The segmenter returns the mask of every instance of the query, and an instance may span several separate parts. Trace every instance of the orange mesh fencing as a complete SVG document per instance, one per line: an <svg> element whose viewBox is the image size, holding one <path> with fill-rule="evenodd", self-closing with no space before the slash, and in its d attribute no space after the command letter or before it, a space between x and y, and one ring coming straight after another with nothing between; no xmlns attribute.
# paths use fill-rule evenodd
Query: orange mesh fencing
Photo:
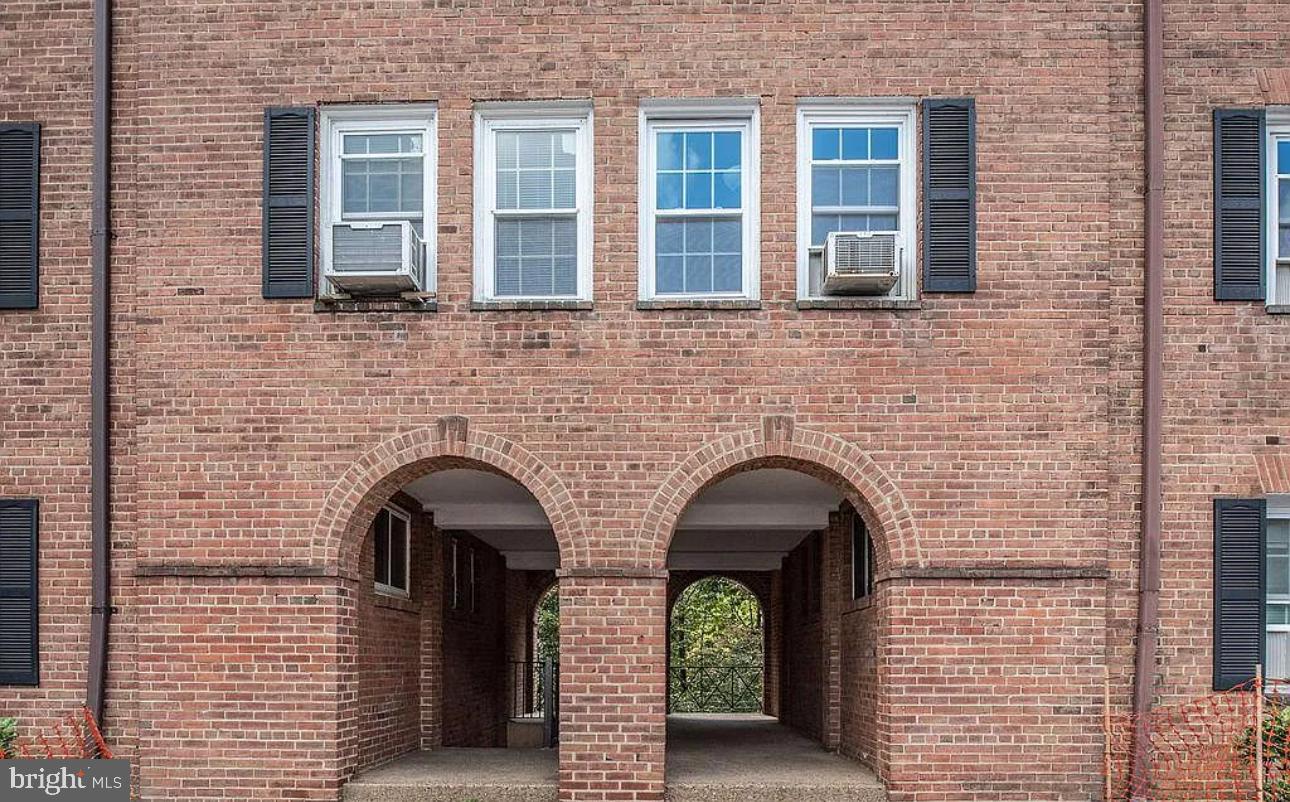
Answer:
<svg viewBox="0 0 1290 802"><path fill-rule="evenodd" d="M113 754L91 712L85 707L79 713L69 714L46 731L30 736L20 736L8 753L0 746L0 759L113 759Z"/></svg>
<svg viewBox="0 0 1290 802"><path fill-rule="evenodd" d="M1130 715L1106 716L1107 775L1105 796L1114 802L1133 800L1161 802L1290 802L1290 697L1262 694L1262 684L1256 680L1228 691L1212 693L1177 705L1156 707L1141 721L1148 735L1149 771L1132 773L1133 733L1140 720ZM1266 687L1290 689L1290 683L1267 681Z"/></svg>

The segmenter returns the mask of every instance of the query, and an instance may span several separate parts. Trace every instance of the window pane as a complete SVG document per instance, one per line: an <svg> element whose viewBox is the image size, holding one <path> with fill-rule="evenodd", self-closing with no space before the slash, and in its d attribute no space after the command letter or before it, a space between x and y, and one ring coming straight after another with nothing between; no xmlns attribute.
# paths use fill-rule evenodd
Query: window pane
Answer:
<svg viewBox="0 0 1290 802"><path fill-rule="evenodd" d="M713 208L726 209L736 209L741 207L741 175L737 172L716 173L714 184L715 193Z"/></svg>
<svg viewBox="0 0 1290 802"><path fill-rule="evenodd" d="M677 221L659 221L656 233L656 251L660 254L671 254L684 253L684 223Z"/></svg>
<svg viewBox="0 0 1290 802"><path fill-rule="evenodd" d="M683 166L683 154L684 138L681 132L659 132L656 140L657 148L657 167L661 170L680 170Z"/></svg>
<svg viewBox="0 0 1290 802"><path fill-rule="evenodd" d="M377 512L373 527L373 536L375 552L375 580L382 584L389 584L389 513L383 509Z"/></svg>
<svg viewBox="0 0 1290 802"><path fill-rule="evenodd" d="M552 208L552 171L535 171L527 170L519 172L519 188L517 209L537 209Z"/></svg>
<svg viewBox="0 0 1290 802"><path fill-rule="evenodd" d="M1278 140L1277 145L1277 172L1281 174L1290 174L1290 140Z"/></svg>
<svg viewBox="0 0 1290 802"><path fill-rule="evenodd" d="M712 266L712 257L705 255L686 255L686 291L698 293L711 292L713 288Z"/></svg>
<svg viewBox="0 0 1290 802"><path fill-rule="evenodd" d="M737 168L741 166L741 147L742 133L737 132L719 132L714 135L714 168L719 169Z"/></svg>
<svg viewBox="0 0 1290 802"><path fill-rule="evenodd" d="M713 223L713 253L740 254L742 247L742 223L738 220L718 220Z"/></svg>
<svg viewBox="0 0 1290 802"><path fill-rule="evenodd" d="M867 221L866 228L862 229L873 232L889 232L898 230L898 215L867 215Z"/></svg>
<svg viewBox="0 0 1290 802"><path fill-rule="evenodd" d="M496 159L498 168L505 169L512 169L516 167L518 159L517 152L519 135L514 132L504 132L498 132L496 143L497 150Z"/></svg>
<svg viewBox="0 0 1290 802"><path fill-rule="evenodd" d="M407 591L407 586L407 523L396 516L389 516L390 528L390 552L389 585Z"/></svg>
<svg viewBox="0 0 1290 802"><path fill-rule="evenodd" d="M870 169L870 204L877 206L896 206L899 202L899 167L875 167Z"/></svg>
<svg viewBox="0 0 1290 802"><path fill-rule="evenodd" d="M685 226L685 243L686 253L693 254L697 253L704 254L711 254L713 230L712 221L699 219L686 221Z"/></svg>
<svg viewBox="0 0 1290 802"><path fill-rule="evenodd" d="M816 206L838 206L841 201L841 170L835 167L814 167L812 171L812 204Z"/></svg>
<svg viewBox="0 0 1290 802"><path fill-rule="evenodd" d="M713 290L719 292L742 292L742 260L739 255L734 256L714 256L714 263Z"/></svg>
<svg viewBox="0 0 1290 802"><path fill-rule="evenodd" d="M843 206L870 206L869 180L870 168L866 167L843 168L841 178L841 201Z"/></svg>
<svg viewBox="0 0 1290 802"><path fill-rule="evenodd" d="M1281 519L1270 519L1267 523L1266 560L1267 582L1267 594L1272 595L1290 595L1290 521Z"/></svg>
<svg viewBox="0 0 1290 802"><path fill-rule="evenodd" d="M1280 179L1278 182L1278 219L1281 224L1290 223L1290 179ZM1286 167L1290 167L1289 162Z"/></svg>
<svg viewBox="0 0 1290 802"><path fill-rule="evenodd" d="M355 169L360 166L347 161L344 166L344 172L342 184L342 213L359 213L364 212L368 209L367 192L366 172Z"/></svg>
<svg viewBox="0 0 1290 802"><path fill-rule="evenodd" d="M840 136L840 130L835 128L814 128L812 134L812 159L817 160L832 160L839 158Z"/></svg>
<svg viewBox="0 0 1290 802"><path fill-rule="evenodd" d="M423 161L420 157L407 159L348 159L343 162L342 193L342 212L348 214L377 213L415 214L422 211L424 204Z"/></svg>
<svg viewBox="0 0 1290 802"><path fill-rule="evenodd" d="M684 256L666 256L660 255L657 260L656 292L661 293L684 293Z"/></svg>
<svg viewBox="0 0 1290 802"><path fill-rule="evenodd" d="M683 184L683 173L660 173L657 178L657 209L678 209L682 207Z"/></svg>
<svg viewBox="0 0 1290 802"><path fill-rule="evenodd" d="M712 174L708 172L700 172L698 173L686 173L685 178L685 209L707 209L712 208Z"/></svg>
<svg viewBox="0 0 1290 802"><path fill-rule="evenodd" d="M1290 624L1290 606L1283 604L1272 603L1267 606L1267 623L1270 625L1283 625Z"/></svg>
<svg viewBox="0 0 1290 802"><path fill-rule="evenodd" d="M705 132L690 132L685 134L685 169L710 169L712 165L712 134Z"/></svg>
<svg viewBox="0 0 1290 802"><path fill-rule="evenodd" d="M893 160L899 158L898 129L894 128L875 128L870 131L870 154L869 158L877 160Z"/></svg>
<svg viewBox="0 0 1290 802"><path fill-rule="evenodd" d="M574 208L576 204L576 174L574 170L557 170L553 177L553 200L554 208Z"/></svg>
<svg viewBox="0 0 1290 802"><path fill-rule="evenodd" d="M554 153L553 158L553 166L558 169L563 168L576 168L576 134L570 130L556 133L553 142Z"/></svg>
<svg viewBox="0 0 1290 802"><path fill-rule="evenodd" d="M368 212L394 212L399 210L399 181L397 175L389 172L373 172L368 175Z"/></svg>
<svg viewBox="0 0 1290 802"><path fill-rule="evenodd" d="M869 129L863 128L848 128L842 130L842 144L841 157L846 160L864 160L869 158Z"/></svg>
<svg viewBox="0 0 1290 802"><path fill-rule="evenodd" d="M497 206L501 209L516 209L518 202L518 172L511 170L499 170L497 174Z"/></svg>
<svg viewBox="0 0 1290 802"><path fill-rule="evenodd" d="M518 160L518 166L522 168L551 168L553 164L553 139L555 135L549 132L542 131L538 132L517 132Z"/></svg>
<svg viewBox="0 0 1290 802"><path fill-rule="evenodd" d="M1279 236L1278 255L1283 258L1290 257L1290 225L1281 225L1279 228Z"/></svg>
<svg viewBox="0 0 1290 802"><path fill-rule="evenodd" d="M829 232L840 230L840 216L835 214L814 214L812 218L812 224L811 245L816 246L823 246Z"/></svg>
<svg viewBox="0 0 1290 802"><path fill-rule="evenodd" d="M347 134L343 136L343 154L402 154L421 153L422 136L418 134Z"/></svg>

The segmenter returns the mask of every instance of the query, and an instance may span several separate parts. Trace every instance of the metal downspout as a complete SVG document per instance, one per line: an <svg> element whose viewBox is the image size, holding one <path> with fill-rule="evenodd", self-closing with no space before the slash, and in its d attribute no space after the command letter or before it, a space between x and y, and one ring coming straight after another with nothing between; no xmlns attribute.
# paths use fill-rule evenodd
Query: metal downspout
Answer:
<svg viewBox="0 0 1290 802"><path fill-rule="evenodd" d="M1163 365L1162 343L1163 327L1163 177L1164 173L1163 22L1162 0L1145 0L1144 12L1145 154L1146 191L1145 206L1143 345L1143 448L1138 618L1136 635L1133 752L1130 770L1130 787L1136 796L1146 795L1150 787L1152 768L1147 716L1152 706L1156 674L1156 657L1159 628L1159 602L1161 569Z"/></svg>
<svg viewBox="0 0 1290 802"><path fill-rule="evenodd" d="M92 587L91 624L86 704L98 722L103 723L108 652L109 621L113 611L111 606L109 389L110 385L110 197L112 38L111 22L112 0L94 0L92 145L93 155L92 181L91 416L91 497Z"/></svg>

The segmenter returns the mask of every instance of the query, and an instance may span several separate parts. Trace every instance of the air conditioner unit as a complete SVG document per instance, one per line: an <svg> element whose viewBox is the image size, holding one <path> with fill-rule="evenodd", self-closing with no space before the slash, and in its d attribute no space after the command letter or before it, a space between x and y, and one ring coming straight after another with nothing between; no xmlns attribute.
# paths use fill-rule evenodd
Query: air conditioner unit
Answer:
<svg viewBox="0 0 1290 802"><path fill-rule="evenodd" d="M392 294L428 291L425 243L408 221L338 223L331 227L331 256L326 275L329 282L339 290L353 295L372 294Z"/></svg>
<svg viewBox="0 0 1290 802"><path fill-rule="evenodd" d="M827 236L825 248L823 291L829 294L884 294L891 290L900 277L899 254L895 233L830 232Z"/></svg>

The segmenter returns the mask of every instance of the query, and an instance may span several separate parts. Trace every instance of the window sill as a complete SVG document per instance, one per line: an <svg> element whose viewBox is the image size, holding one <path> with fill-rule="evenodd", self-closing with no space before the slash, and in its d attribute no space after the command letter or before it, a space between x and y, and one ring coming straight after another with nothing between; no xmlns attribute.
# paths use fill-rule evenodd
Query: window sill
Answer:
<svg viewBox="0 0 1290 802"><path fill-rule="evenodd" d="M761 309L761 301L752 299L740 299L727 298L723 299L663 299L637 300L636 309L644 311L671 310L719 310L726 311L757 310Z"/></svg>
<svg viewBox="0 0 1290 802"><path fill-rule="evenodd" d="M513 300L471 301L470 310L477 312L500 311L591 311L594 307L593 302L588 300Z"/></svg>
<svg viewBox="0 0 1290 802"><path fill-rule="evenodd" d="M1268 305L1266 308L1266 313L1274 315L1290 315L1290 305Z"/></svg>
<svg viewBox="0 0 1290 802"><path fill-rule="evenodd" d="M910 310L918 310L922 308L921 300L903 300L883 298L843 297L833 297L831 298L820 298L798 299L796 305L799 310L891 310L895 311Z"/></svg>
<svg viewBox="0 0 1290 802"><path fill-rule="evenodd" d="M439 308L435 299L418 300L414 301L400 298L365 298L361 299L317 298L314 303L314 313L359 313L382 312L417 313L434 313Z"/></svg>
<svg viewBox="0 0 1290 802"><path fill-rule="evenodd" d="M413 614L419 611L419 605L411 600L409 596L380 589L375 589L375 606Z"/></svg>

